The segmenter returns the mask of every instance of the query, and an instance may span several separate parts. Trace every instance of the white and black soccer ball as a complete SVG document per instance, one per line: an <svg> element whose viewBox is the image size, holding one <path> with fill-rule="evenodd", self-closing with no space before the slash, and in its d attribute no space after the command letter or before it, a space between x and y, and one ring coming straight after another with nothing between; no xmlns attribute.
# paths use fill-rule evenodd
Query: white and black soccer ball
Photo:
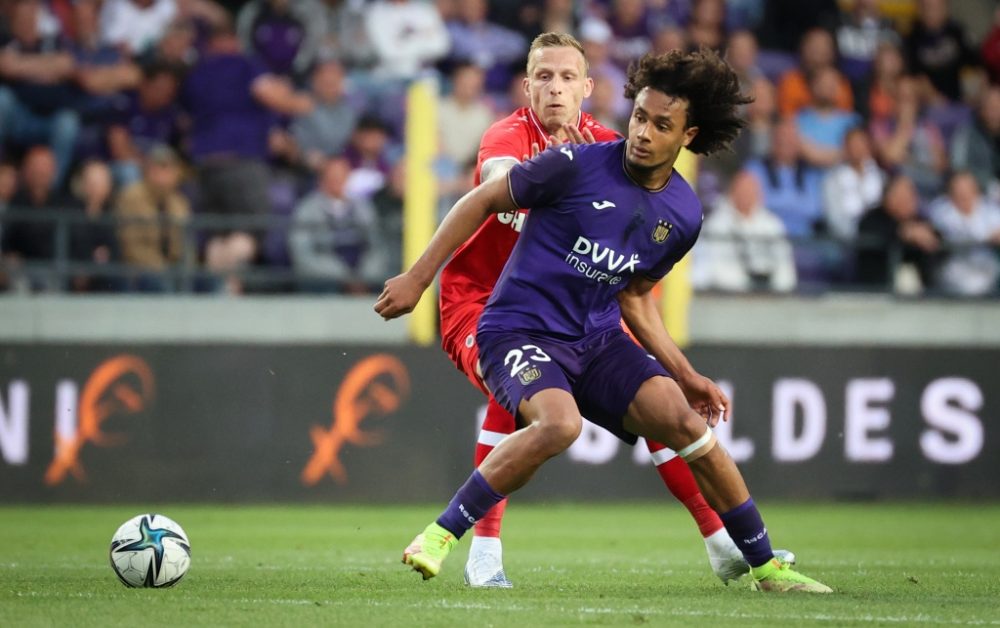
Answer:
<svg viewBox="0 0 1000 628"><path fill-rule="evenodd" d="M129 587L163 588L175 585L189 569L191 552L190 543L183 529L176 522L161 514L149 513L135 516L120 526L112 538L110 548L110 564L121 582Z"/></svg>

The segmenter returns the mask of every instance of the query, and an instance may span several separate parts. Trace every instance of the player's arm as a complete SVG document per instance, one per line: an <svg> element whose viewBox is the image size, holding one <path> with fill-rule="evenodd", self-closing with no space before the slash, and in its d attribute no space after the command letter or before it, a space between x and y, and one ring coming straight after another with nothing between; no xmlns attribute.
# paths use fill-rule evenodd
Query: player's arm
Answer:
<svg viewBox="0 0 1000 628"><path fill-rule="evenodd" d="M664 327L657 305L651 291L656 282L643 276L635 276L617 296L623 319L639 343L674 376L691 406L713 426L721 419L725 420L729 401L716 384L696 371Z"/></svg>
<svg viewBox="0 0 1000 628"><path fill-rule="evenodd" d="M387 281L384 288L375 305L375 311L386 320L398 317L412 311L423 293L433 280L438 270L448 257L478 229L490 214L516 210L506 176L496 176L465 195L454 205L440 225L424 252L408 271Z"/></svg>
<svg viewBox="0 0 1000 628"><path fill-rule="evenodd" d="M481 167L480 178L481 182L485 183L495 178L505 175L512 167L518 163L518 160L512 157L498 157L485 160Z"/></svg>

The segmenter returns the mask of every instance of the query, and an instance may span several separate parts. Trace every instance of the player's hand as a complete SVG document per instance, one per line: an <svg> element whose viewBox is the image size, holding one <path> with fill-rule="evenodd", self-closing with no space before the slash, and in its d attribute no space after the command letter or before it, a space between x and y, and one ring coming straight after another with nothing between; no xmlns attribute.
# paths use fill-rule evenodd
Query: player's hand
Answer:
<svg viewBox="0 0 1000 628"><path fill-rule="evenodd" d="M409 313L413 310L426 289L427 285L419 281L409 273L404 273L386 281L382 292L375 303L374 310L385 320L390 320Z"/></svg>
<svg viewBox="0 0 1000 628"><path fill-rule="evenodd" d="M695 374L682 381L678 382L691 408L703 416L710 427L715 427L722 420L728 420L728 410L731 402L718 386L710 379L699 374Z"/></svg>
<svg viewBox="0 0 1000 628"><path fill-rule="evenodd" d="M562 127L567 138L566 143L583 144L592 144L596 142L595 138L589 128L585 128L582 132L578 129L576 125L565 123Z"/></svg>
<svg viewBox="0 0 1000 628"><path fill-rule="evenodd" d="M522 156L522 161L526 161L539 155L543 149L536 141L531 144L531 155L526 154ZM552 140L555 139L550 137L544 148L547 148L552 145Z"/></svg>

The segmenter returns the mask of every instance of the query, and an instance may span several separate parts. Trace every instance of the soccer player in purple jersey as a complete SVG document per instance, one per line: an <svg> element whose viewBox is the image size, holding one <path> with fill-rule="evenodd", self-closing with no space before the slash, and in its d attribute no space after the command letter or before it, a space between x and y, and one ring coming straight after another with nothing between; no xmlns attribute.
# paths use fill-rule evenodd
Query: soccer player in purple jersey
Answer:
<svg viewBox="0 0 1000 628"><path fill-rule="evenodd" d="M641 435L666 444L688 463L704 495L748 561L757 590L827 592L832 590L773 557L767 530L736 465L710 430L725 416L729 401L715 383L696 372L663 327L650 290L687 252L697 239L703 217L699 200L673 166L682 146L705 155L730 146L744 124L736 112L746 101L734 72L711 50L685 54L677 51L660 56L647 55L630 68L626 94L634 103L627 140L597 144L556 146L473 190L454 206L420 259L405 273L388 281L374 308L386 320L411 311L443 262L492 213L532 207L515 248L480 319L477 336L484 379L494 396L526 426L503 440L462 485L444 511L404 550L404 561L427 579L438 574L444 559L464 533L496 503L525 484L545 461L570 447L580 432L582 414L629 443ZM640 349L620 328L622 318L642 345Z"/></svg>

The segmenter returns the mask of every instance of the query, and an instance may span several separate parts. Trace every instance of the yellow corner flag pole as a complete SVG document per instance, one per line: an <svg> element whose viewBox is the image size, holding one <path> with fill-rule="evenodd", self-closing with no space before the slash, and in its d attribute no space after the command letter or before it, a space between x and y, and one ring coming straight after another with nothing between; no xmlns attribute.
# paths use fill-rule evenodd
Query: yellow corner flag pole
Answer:
<svg viewBox="0 0 1000 628"><path fill-rule="evenodd" d="M404 268L410 268L429 243L436 227L437 188L435 175L432 169L438 146L437 117L437 87L435 81L429 79L417 80L410 86L407 96L407 113L405 133L405 187L403 221L403 256ZM408 319L411 341L421 345L430 345L436 340L437 302L436 285L432 283Z"/></svg>
<svg viewBox="0 0 1000 628"><path fill-rule="evenodd" d="M690 340L689 314L693 291L690 280L690 254L684 257L667 275L664 282L664 290L661 301L661 313L667 329L678 346L683 347L687 346ZM691 186L695 188L697 176L697 157L686 149L682 149L675 164L677 170Z"/></svg>

